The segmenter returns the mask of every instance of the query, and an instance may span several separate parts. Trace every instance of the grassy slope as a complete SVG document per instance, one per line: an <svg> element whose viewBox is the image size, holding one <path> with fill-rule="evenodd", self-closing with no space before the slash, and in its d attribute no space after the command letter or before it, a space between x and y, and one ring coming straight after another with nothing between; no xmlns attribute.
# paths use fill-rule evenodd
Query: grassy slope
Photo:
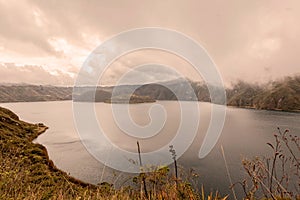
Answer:
<svg viewBox="0 0 300 200"><path fill-rule="evenodd" d="M67 176L67 174L57 169L49 159L46 149L41 145L32 143L32 140L47 129L47 127L43 125L36 125L27 123L19 120L15 114L8 110L0 107L0 178L0 199L20 199L27 198L29 199L37 197L43 199L47 199L50 197L64 196L70 198L80 195L87 191L92 192L97 190L95 186L83 183Z"/></svg>

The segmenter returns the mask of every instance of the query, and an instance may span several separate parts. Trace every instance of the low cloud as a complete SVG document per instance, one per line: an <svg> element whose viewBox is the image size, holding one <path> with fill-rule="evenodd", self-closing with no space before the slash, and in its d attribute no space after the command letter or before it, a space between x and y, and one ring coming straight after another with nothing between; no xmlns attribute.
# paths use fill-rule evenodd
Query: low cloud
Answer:
<svg viewBox="0 0 300 200"><path fill-rule="evenodd" d="M45 69L41 66L28 65L22 66L17 66L16 64L12 63L4 63L0 64L0 84L3 83L23 83L30 84L45 85L49 84L54 85L73 85L74 81L74 78L68 73L63 72L59 70L57 70L50 72Z"/></svg>
<svg viewBox="0 0 300 200"><path fill-rule="evenodd" d="M78 69L90 52L105 40L116 34L129 29L145 27L158 27L174 29L187 35L203 45L217 65L224 81L228 83L237 79L241 79L251 82L263 82L289 75L299 73L300 60L298 55L300 51L300 1L287 0L284 4L280 1L269 2L257 0L249 1L238 1L234 0L222 1L200 1L196 0L180 1L148 1L142 2L138 0L122 1L98 1L94 0L86 1L46 1L32 0L22 1L12 0L8 2L4 0L0 0L0 63L19 63L26 67L28 63L35 65L38 69L30 71L40 71L39 66L44 66L48 75L51 67L50 79L41 81L57 85L57 79L52 77L74 76L76 68L69 75L67 66L74 66ZM111 66L105 79L107 84L111 84L129 68L122 63ZM163 62L169 58L169 63L182 73L192 79L198 79L186 64L180 64L172 58L163 57L156 60ZM127 65L134 66L141 63L137 59L147 58L148 54L140 54ZM3 77L10 80L8 82L16 81L16 77ZM59 83L67 81L60 79ZM27 78L20 78L21 82Z"/></svg>

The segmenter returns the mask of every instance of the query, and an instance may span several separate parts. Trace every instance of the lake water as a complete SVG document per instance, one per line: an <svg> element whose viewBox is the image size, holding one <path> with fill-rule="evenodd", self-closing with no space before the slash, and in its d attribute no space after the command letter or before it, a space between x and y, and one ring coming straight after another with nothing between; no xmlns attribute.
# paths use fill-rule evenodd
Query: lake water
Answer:
<svg viewBox="0 0 300 200"><path fill-rule="evenodd" d="M200 175L195 182L196 187L202 184L205 185L206 191L217 190L224 194L232 193L228 188L230 184L221 150L222 145L224 149L228 167L233 183L246 177L241 164L241 160L246 157L250 158L257 155L265 155L271 152L265 143L274 141L273 135L277 132L277 127L284 129L289 129L291 132L299 135L300 131L300 114L296 113L242 109L228 107L226 113L226 119L222 133L217 143L211 152L203 159L198 159L198 153L210 120L211 114L211 104L198 102L186 102L186 104L198 104L200 109L201 116L196 137L189 149L179 158L178 163L181 167L185 169L182 176L188 176L189 169L193 169ZM19 115L22 120L34 123L42 122L50 128L36 139L36 142L43 144L47 148L50 158L54 161L55 165L72 176L87 182L96 184L103 181L114 183L118 186L131 181L128 174L120 173L105 166L91 156L81 142L77 133L73 117L72 106L72 101L56 102L4 103L0 105L10 109ZM166 113L168 117L164 127L159 134L148 140L140 140L142 151L151 151L151 149L160 147L166 144L174 135L178 127L180 120L180 110L178 106L178 102L172 101L158 101L157 103L165 108ZM111 105L103 103L96 103L95 108L99 123L111 141L117 145L129 151L136 151L136 140L127 136L115 125L111 112ZM145 125L149 123L150 119L148 111L152 104L135 104L129 106L131 115L134 121L140 125ZM238 194L242 193L240 188L236 188Z"/></svg>

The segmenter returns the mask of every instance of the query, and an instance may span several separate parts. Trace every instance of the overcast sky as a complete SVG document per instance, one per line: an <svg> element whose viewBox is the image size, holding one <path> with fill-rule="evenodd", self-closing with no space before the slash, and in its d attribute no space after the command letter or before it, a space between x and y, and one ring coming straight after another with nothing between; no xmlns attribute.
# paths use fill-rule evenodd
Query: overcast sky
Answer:
<svg viewBox="0 0 300 200"><path fill-rule="evenodd" d="M226 84L242 79L251 82L263 82L289 75L299 74L300 70L300 0L273 1L259 0L244 1L238 0L182 1L170 0L144 1L140 0L74 1L69 0L59 1L45 1L35 0L13 1L0 0L0 82L66 85L72 85L81 66L89 54L104 41L114 35L129 29L147 27L159 27L173 29L193 38L204 46L216 64ZM169 53L152 50L144 50L123 56L111 65L101 80L101 84L112 84L127 70L135 66L147 63L160 63L173 67L183 75L195 80L201 79L194 72L191 66L183 60ZM172 77L172 73L166 72L163 77L164 70L160 71L157 77L157 68L153 70L137 70L141 76L148 80L155 81L155 76L159 80Z"/></svg>

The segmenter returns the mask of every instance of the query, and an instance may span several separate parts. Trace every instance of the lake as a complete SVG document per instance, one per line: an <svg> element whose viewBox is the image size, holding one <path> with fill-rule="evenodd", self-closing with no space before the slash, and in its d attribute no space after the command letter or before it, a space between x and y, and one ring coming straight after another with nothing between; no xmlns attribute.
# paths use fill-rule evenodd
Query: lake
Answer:
<svg viewBox="0 0 300 200"><path fill-rule="evenodd" d="M211 152L203 159L198 159L198 153L210 120L211 114L211 104L199 102L184 102L188 105L198 104L200 111L200 119L196 137L189 149L179 158L178 163L183 170L181 170L182 177L188 177L190 168L194 170L200 175L193 183L198 188L202 183L205 187L206 191L217 190L224 194L230 193L229 186L230 184L221 150L222 145L224 149L228 168L233 182L240 180L246 176L241 165L241 160L246 157L250 158L257 155L265 155L270 153L270 149L265 143L275 141L273 136L277 131L277 126L284 130L288 128L291 132L299 135L300 131L300 114L298 113L244 109L228 107L226 113L226 117L224 127L221 135L217 143ZM72 176L84 181L95 184L104 181L113 183L118 186L131 182L128 174L119 172L103 165L92 156L88 152L82 143L76 129L73 117L72 106L72 101L58 101L55 102L2 103L0 106L8 108L15 112L22 120L34 123L42 122L49 128L46 132L38 137L35 142L42 144L47 148L50 158L55 164L59 168L68 173ZM151 149L161 147L173 137L180 122L180 110L177 101L159 101L155 103L164 107L166 113L167 119L161 132L150 139L140 140L142 151L151 151ZM115 124L111 111L111 104L99 103L95 103L95 108L98 121L110 140L120 147L132 152L136 152L136 139L126 136ZM129 106L132 119L141 126L146 125L151 121L148 111L152 104L133 104ZM241 195L241 188L236 188L237 193Z"/></svg>

